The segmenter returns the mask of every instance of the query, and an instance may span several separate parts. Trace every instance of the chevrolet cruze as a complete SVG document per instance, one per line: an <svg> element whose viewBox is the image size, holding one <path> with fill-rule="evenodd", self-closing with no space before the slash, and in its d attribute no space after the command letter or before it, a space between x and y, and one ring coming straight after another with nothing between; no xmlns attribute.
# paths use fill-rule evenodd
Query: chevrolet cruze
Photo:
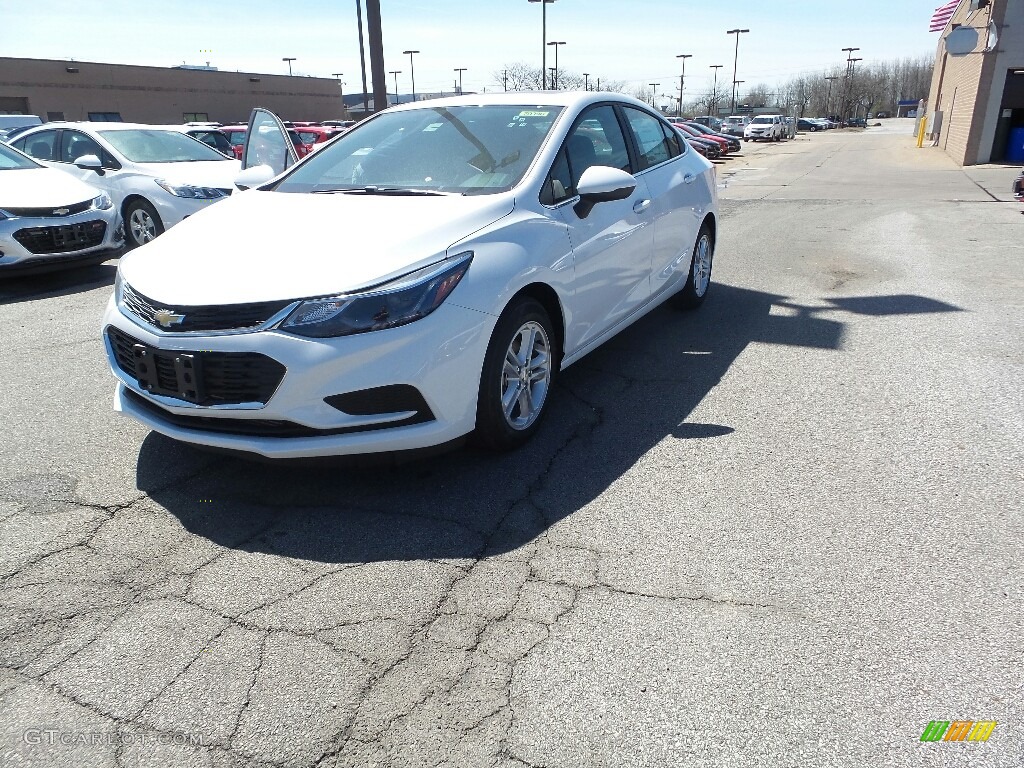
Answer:
<svg viewBox="0 0 1024 768"><path fill-rule="evenodd" d="M667 299L683 307L697 307L708 294L718 222L714 167L685 144L667 120L638 100L611 93L534 92L448 98L394 107L367 119L328 146L289 167L248 167L236 183L251 188L189 218L166 234L122 258L101 331L116 384L115 409L166 435L190 443L281 458L392 451L439 445L470 434L482 445L503 451L522 445L539 426L558 373ZM264 125L247 133L264 144L262 156L282 158L288 144L279 121L276 133ZM247 146L246 165L261 152Z"/></svg>

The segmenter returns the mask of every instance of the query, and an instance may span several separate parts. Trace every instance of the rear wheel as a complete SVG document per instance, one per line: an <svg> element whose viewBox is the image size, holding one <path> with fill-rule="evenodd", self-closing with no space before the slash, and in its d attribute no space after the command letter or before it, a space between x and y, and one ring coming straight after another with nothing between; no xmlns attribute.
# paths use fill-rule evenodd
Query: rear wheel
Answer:
<svg viewBox="0 0 1024 768"><path fill-rule="evenodd" d="M550 318L542 305L533 299L523 296L509 305L498 320L486 353L479 387L476 429L473 436L474 442L488 449L503 451L514 449L527 442L539 426L557 367L558 354Z"/></svg>
<svg viewBox="0 0 1024 768"><path fill-rule="evenodd" d="M699 232L692 253L688 276L684 286L672 299L673 305L681 309L693 309L699 307L703 302L709 290L713 262L714 248L714 236L710 224L705 221Z"/></svg>

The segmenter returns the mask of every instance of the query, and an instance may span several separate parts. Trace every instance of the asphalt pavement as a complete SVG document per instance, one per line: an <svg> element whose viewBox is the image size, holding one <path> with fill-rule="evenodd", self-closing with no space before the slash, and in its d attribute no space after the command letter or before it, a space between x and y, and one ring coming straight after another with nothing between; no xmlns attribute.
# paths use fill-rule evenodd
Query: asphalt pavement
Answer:
<svg viewBox="0 0 1024 768"><path fill-rule="evenodd" d="M723 211L711 295L697 313L659 309L563 373L538 438L516 454L496 456L466 450L392 467L270 465L196 451L115 415L98 323L113 281L113 266L0 283L0 425L0 764L7 766L550 766L856 766L1021 766L1024 762L1024 523L1024 330L1021 208L1008 197L1012 167L958 168L936 148L917 149L905 120L874 129L805 134L780 144L744 145L742 156L717 165ZM933 721L997 721L986 742L921 742L920 734Z"/></svg>

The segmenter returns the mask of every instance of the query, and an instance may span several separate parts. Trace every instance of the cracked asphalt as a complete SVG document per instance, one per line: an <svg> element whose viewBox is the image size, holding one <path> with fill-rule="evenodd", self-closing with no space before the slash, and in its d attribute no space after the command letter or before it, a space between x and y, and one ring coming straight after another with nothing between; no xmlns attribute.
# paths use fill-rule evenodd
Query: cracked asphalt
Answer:
<svg viewBox="0 0 1024 768"><path fill-rule="evenodd" d="M718 166L723 211L711 296L696 314L659 309L563 374L538 439L516 454L497 456L465 450L392 467L252 463L179 445L116 415L97 323L113 282L113 265L0 284L0 424L0 754L3 766L275 766L328 768L354 766L1019 766L1024 764L1024 649L1022 327L1021 211L1008 197L1011 168L958 169L936 149L915 149L907 122L892 121L883 130L805 135L779 145L745 146L743 157ZM997 720L987 743L920 743L930 720Z"/></svg>

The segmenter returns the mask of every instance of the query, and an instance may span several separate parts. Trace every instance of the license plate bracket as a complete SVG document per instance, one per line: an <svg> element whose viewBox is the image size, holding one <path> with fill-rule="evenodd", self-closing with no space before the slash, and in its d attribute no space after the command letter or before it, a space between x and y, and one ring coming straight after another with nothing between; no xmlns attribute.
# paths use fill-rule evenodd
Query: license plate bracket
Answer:
<svg viewBox="0 0 1024 768"><path fill-rule="evenodd" d="M135 376L141 388L146 392L178 399L199 405L206 396L202 384L202 358L201 354L175 351L158 350L142 344L134 344L133 349L133 357L135 364Z"/></svg>

